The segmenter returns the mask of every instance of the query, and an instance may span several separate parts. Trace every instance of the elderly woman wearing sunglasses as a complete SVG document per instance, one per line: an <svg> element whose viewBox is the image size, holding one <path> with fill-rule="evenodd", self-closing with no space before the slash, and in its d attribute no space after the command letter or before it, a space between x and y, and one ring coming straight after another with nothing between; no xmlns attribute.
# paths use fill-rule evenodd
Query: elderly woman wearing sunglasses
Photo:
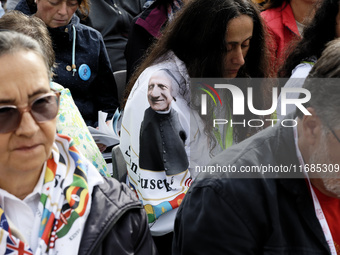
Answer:
<svg viewBox="0 0 340 255"><path fill-rule="evenodd" d="M59 102L59 94L50 90L48 62L37 42L31 38L15 32L0 31L0 198L0 254L10 251L28 254L155 254L154 246L149 232L145 213L140 203L126 186L112 179L106 179L82 156L72 144L69 137L56 134L56 118Z"/></svg>

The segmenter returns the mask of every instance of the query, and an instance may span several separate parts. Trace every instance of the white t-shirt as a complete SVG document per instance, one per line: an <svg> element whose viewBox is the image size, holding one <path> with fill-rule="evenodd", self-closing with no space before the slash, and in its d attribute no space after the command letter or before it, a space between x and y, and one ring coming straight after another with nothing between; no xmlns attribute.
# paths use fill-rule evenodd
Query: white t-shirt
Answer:
<svg viewBox="0 0 340 255"><path fill-rule="evenodd" d="M297 26L300 36L303 37L303 33L305 26L305 25L297 21L296 22Z"/></svg>

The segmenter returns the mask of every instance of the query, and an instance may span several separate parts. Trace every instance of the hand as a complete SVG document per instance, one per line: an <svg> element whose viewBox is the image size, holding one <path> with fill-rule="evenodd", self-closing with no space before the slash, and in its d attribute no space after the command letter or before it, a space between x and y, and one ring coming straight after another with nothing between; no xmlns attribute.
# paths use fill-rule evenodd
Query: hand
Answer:
<svg viewBox="0 0 340 255"><path fill-rule="evenodd" d="M97 143L98 149L99 147L100 152L102 152L106 150L107 146L101 143Z"/></svg>

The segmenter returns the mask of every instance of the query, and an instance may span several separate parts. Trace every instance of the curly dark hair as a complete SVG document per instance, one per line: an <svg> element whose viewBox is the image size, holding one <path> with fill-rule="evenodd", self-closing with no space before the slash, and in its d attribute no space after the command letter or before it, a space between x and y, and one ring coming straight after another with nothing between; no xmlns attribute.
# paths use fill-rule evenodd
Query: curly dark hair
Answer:
<svg viewBox="0 0 340 255"><path fill-rule="evenodd" d="M336 17L339 11L339 0L328 0L322 2L320 6L317 10L313 19L310 23L304 30L304 32L302 40L298 42L294 49L291 52L286 59L285 64L279 69L278 76L281 77L290 77L293 69L302 61L314 56L314 57L319 58L322 52L325 48L327 43L334 39L336 36L335 32L336 24Z"/></svg>

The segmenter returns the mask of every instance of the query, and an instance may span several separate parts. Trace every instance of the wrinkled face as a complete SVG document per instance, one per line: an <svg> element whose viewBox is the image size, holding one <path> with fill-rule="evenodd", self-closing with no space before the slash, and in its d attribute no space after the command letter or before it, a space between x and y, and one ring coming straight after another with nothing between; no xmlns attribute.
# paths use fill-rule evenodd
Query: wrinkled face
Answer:
<svg viewBox="0 0 340 255"><path fill-rule="evenodd" d="M6 133L0 133L0 178L4 178L4 176L13 175L19 177L26 173L41 171L44 163L50 155L56 132L56 119L50 120L43 123L37 123L33 118L30 112L26 111L21 114L21 122L16 130ZM12 54L7 54L0 57L0 106L11 105L19 107L25 107L38 98L50 91L47 69L41 57L32 52L20 50Z"/></svg>
<svg viewBox="0 0 340 255"><path fill-rule="evenodd" d="M79 5L77 0L37 0L37 9L36 16L43 20L48 27L54 28L58 27L65 26L69 23L74 13L78 9Z"/></svg>
<svg viewBox="0 0 340 255"><path fill-rule="evenodd" d="M244 57L245 58L249 49L252 36L253 32L253 22L252 18L246 15L242 15L229 21L227 25L227 29L226 36L225 40L227 45L226 54L224 58L223 75L224 78L235 78L237 75L239 70L245 63Z"/></svg>
<svg viewBox="0 0 340 255"><path fill-rule="evenodd" d="M316 170L318 169L317 166L320 166L321 171L317 171L314 173L309 174L316 178L322 178L323 185L326 191L330 193L330 195L335 197L340 198L340 170L339 168L340 160L339 156L340 152L340 144L332 133L328 132L327 134L323 134L320 139L319 144L316 150L310 155L309 162L310 166L316 166ZM339 137L340 135L340 131L334 130L335 134Z"/></svg>
<svg viewBox="0 0 340 255"><path fill-rule="evenodd" d="M148 86L148 100L150 105L153 110L158 111L165 111L169 110L170 104L173 99L171 95L171 91L172 89L171 84L171 80L166 76L164 72L157 72L150 78Z"/></svg>

